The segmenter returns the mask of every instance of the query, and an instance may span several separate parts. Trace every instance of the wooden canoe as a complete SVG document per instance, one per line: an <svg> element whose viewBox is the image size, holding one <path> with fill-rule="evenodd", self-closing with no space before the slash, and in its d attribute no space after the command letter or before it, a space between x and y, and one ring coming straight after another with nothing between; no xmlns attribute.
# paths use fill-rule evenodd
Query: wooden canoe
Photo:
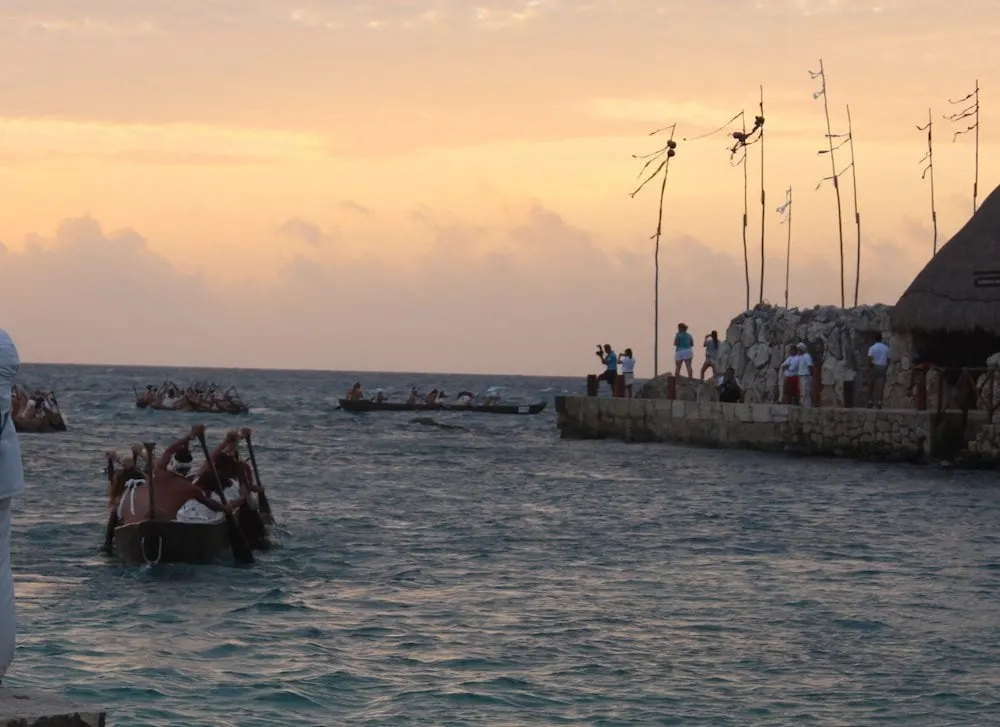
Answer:
<svg viewBox="0 0 1000 727"><path fill-rule="evenodd" d="M124 564L157 564L180 563L198 565L232 561L232 553L226 520L215 523L195 523L160 520L145 520L140 522L120 525L114 529L114 553ZM246 508L240 508L234 513L253 550L264 550L270 547L267 530L262 526L260 518Z"/></svg>
<svg viewBox="0 0 1000 727"><path fill-rule="evenodd" d="M13 417L16 432L21 433L44 433L63 432L67 430L67 426L63 417L59 412L47 412L41 417L31 417L21 418L17 416Z"/></svg>
<svg viewBox="0 0 1000 727"><path fill-rule="evenodd" d="M426 411L521 415L533 415L542 412L547 406L547 402L540 402L531 404L481 405L470 405L466 406L453 404L434 405L420 404L409 404L401 402L384 402L378 403L368 400L355 400L339 399L340 409L351 412L373 412L386 411L403 412L422 412Z"/></svg>

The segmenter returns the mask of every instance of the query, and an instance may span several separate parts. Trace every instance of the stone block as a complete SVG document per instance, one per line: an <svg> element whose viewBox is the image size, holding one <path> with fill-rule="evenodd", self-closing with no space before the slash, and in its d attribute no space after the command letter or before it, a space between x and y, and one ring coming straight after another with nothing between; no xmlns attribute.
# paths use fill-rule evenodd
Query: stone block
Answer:
<svg viewBox="0 0 1000 727"><path fill-rule="evenodd" d="M738 422L750 422L752 419L751 408L752 404L741 403L733 404L735 416Z"/></svg>
<svg viewBox="0 0 1000 727"><path fill-rule="evenodd" d="M0 687L0 727L106 727L106 712L97 708L69 703L53 696L31 691L9 689Z"/></svg>
<svg viewBox="0 0 1000 727"><path fill-rule="evenodd" d="M678 419L682 419L685 417L686 413L687 402L681 401L672 401L672 416Z"/></svg>

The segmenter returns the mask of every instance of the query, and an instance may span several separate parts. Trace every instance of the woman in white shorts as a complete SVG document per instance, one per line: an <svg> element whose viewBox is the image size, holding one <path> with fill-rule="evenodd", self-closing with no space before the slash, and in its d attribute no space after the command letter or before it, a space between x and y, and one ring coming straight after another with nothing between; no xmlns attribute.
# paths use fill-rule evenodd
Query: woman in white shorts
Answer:
<svg viewBox="0 0 1000 727"><path fill-rule="evenodd" d="M675 376L679 378L682 366L686 368L687 378L693 378L692 362L693 358L694 342L692 335L688 331L688 327L683 323L678 324L678 332L675 336L674 342L675 348Z"/></svg>

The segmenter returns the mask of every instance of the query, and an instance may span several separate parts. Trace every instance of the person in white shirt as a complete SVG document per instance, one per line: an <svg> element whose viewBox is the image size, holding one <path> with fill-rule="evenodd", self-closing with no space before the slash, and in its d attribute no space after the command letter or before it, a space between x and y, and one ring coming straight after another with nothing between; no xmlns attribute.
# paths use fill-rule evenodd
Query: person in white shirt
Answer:
<svg viewBox="0 0 1000 727"><path fill-rule="evenodd" d="M781 371L783 386L783 400L786 405L797 405L799 402L799 393L798 366L800 357L795 346L791 346L789 356L781 363Z"/></svg>
<svg viewBox="0 0 1000 727"><path fill-rule="evenodd" d="M15 626L14 589L10 559L11 499L23 489L23 472L19 444L12 415L11 391L14 379L19 369L20 361L16 347L7 332L0 328L0 679L5 674L14 657L15 643Z"/></svg>
<svg viewBox="0 0 1000 727"><path fill-rule="evenodd" d="M624 353L620 359L626 394L626 398L632 398L635 360L631 348L626 348Z"/></svg>
<svg viewBox="0 0 1000 727"><path fill-rule="evenodd" d="M800 402L804 408L811 408L813 404L813 373L814 363L805 343L798 343L797 348L799 353L798 360L798 387Z"/></svg>
<svg viewBox="0 0 1000 727"><path fill-rule="evenodd" d="M881 408L886 378L886 374L890 359L890 347L883 342L882 334L878 333L876 339L868 351L868 355L872 368L872 374L869 386L869 399L868 404L869 408Z"/></svg>

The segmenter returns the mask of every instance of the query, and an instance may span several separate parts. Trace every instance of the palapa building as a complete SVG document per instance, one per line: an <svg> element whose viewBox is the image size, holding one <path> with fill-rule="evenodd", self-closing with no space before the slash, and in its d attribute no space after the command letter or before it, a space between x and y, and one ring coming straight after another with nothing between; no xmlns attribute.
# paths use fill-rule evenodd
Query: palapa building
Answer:
<svg viewBox="0 0 1000 727"><path fill-rule="evenodd" d="M918 275L893 308L891 318L893 331L912 347L913 352L938 366L981 368L986 366L989 357L1000 351L1000 186L989 195L975 214L938 252Z"/></svg>

